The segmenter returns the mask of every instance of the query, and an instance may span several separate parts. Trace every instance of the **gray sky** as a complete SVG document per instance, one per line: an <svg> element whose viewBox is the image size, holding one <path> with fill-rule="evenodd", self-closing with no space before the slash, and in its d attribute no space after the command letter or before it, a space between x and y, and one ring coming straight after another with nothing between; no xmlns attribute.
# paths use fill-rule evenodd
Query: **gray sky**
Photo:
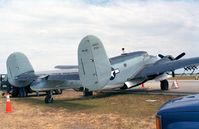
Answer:
<svg viewBox="0 0 199 129"><path fill-rule="evenodd" d="M5 61L10 53L17 51L23 52L27 55L36 71L52 69L55 65L62 64L77 64L77 49L80 41L85 35L92 34L98 36L104 44L106 50L109 56L115 56L121 53L121 48L125 47L127 52L139 50L145 50L150 54L157 55L158 53L169 54L176 56L182 52L187 52L186 58L187 57L199 56L199 2L192 0L187 1L171 0L117 0L68 0L0 0L0 73L6 73Z"/></svg>

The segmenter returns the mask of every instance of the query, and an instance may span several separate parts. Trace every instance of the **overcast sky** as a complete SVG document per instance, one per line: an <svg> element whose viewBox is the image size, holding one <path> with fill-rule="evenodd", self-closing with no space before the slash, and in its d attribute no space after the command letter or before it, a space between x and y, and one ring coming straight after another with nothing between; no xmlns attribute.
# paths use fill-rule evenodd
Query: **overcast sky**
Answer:
<svg viewBox="0 0 199 129"><path fill-rule="evenodd" d="M84 36L92 34L98 36L103 43L107 52L110 57L118 55L121 53L121 48L125 47L127 52L140 50L144 50L153 55L160 53L167 55L168 54L176 56L182 52L186 52L187 54L185 58L188 57L199 56L199 2L190 0L189 1L171 0L164 1L158 0L0 0L0 73L5 73L6 71L5 63L7 58L12 52L19 51L24 53L27 55L36 71L52 69L55 65L62 64L77 64L77 50L79 42Z"/></svg>

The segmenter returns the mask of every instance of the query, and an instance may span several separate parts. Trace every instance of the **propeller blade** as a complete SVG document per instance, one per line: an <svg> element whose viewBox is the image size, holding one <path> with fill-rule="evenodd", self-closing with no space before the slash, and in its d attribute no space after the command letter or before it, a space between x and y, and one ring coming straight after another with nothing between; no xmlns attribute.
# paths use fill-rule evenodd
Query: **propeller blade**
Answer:
<svg viewBox="0 0 199 129"><path fill-rule="evenodd" d="M161 58L164 58L164 55L160 54L157 55Z"/></svg>
<svg viewBox="0 0 199 129"><path fill-rule="evenodd" d="M183 57L184 55L185 57L185 52L182 53L175 58L174 60L177 60Z"/></svg>

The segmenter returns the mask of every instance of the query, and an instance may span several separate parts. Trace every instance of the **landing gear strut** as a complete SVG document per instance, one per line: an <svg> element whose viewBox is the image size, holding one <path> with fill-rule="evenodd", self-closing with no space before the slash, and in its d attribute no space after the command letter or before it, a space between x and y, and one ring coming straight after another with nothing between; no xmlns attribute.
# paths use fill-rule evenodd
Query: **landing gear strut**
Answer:
<svg viewBox="0 0 199 129"><path fill-rule="evenodd" d="M11 93L12 97L18 97L19 92L19 88L17 87L12 87L12 89Z"/></svg>
<svg viewBox="0 0 199 129"><path fill-rule="evenodd" d="M27 95L25 87L21 87L17 89L19 89L19 97L26 97Z"/></svg>
<svg viewBox="0 0 199 129"><path fill-rule="evenodd" d="M160 84L161 90L168 90L169 89L169 85L168 80L163 80L159 82L161 83Z"/></svg>
<svg viewBox="0 0 199 129"><path fill-rule="evenodd" d="M85 97L90 96L94 95L93 94L93 92L88 90L86 87L84 91L83 92L83 93Z"/></svg>
<svg viewBox="0 0 199 129"><path fill-rule="evenodd" d="M53 103L53 96L52 98L53 91L49 90L51 91L46 91L45 103L48 104L49 103Z"/></svg>

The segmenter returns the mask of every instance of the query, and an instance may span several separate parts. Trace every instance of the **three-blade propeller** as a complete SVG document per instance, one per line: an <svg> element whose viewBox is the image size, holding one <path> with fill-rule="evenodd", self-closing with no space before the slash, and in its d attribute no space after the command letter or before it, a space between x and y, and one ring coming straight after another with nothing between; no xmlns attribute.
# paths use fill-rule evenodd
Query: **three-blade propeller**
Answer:
<svg viewBox="0 0 199 129"><path fill-rule="evenodd" d="M159 54L157 55L161 58L165 58L166 57L171 60L177 60L183 57L184 55L185 57L185 52L182 53L176 57L174 58L173 56L169 55L165 56L161 54Z"/></svg>
<svg viewBox="0 0 199 129"><path fill-rule="evenodd" d="M159 54L157 55L161 58L167 58L171 60L172 61L181 59L184 55L185 57L185 52L182 53L176 57L174 58L173 56L169 55L165 56L161 54ZM176 72L172 71L172 77L175 77L175 73Z"/></svg>
<svg viewBox="0 0 199 129"><path fill-rule="evenodd" d="M183 57L184 55L185 57L185 52L182 53L175 58L174 60L177 60Z"/></svg>

